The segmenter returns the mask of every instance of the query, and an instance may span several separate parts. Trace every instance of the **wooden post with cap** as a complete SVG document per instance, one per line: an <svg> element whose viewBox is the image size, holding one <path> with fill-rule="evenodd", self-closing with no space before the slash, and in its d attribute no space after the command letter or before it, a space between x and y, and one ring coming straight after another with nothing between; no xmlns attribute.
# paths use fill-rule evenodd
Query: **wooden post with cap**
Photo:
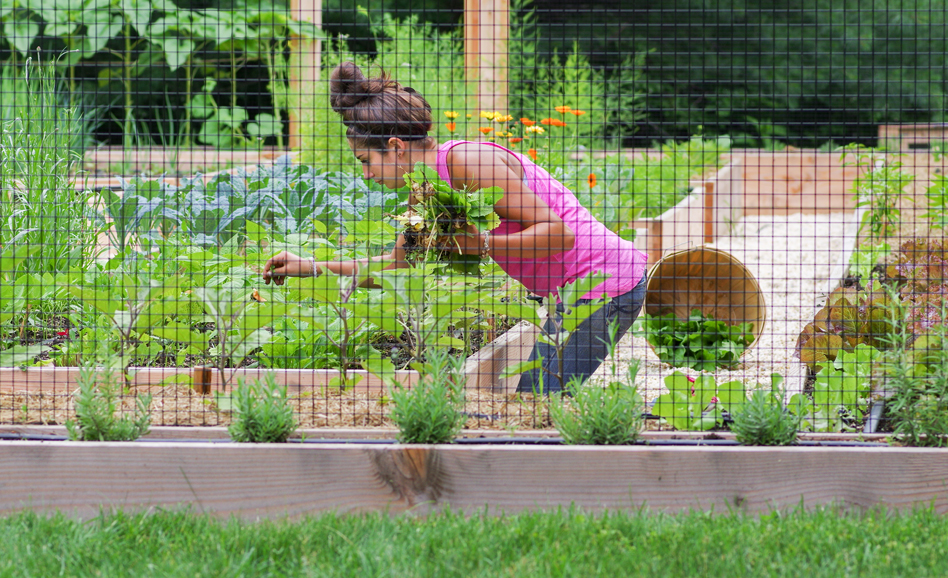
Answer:
<svg viewBox="0 0 948 578"><path fill-rule="evenodd" d="M291 60L289 74L289 147L294 149L300 147L300 124L307 121L309 116L303 107L305 96L312 94L314 85L320 79L321 53L321 41L317 39L305 39L294 37L291 41ZM309 22L320 28L322 23L322 0L290 0L290 16L295 20ZM328 106L328 103L310 103L311 106Z"/></svg>
<svg viewBox="0 0 948 578"><path fill-rule="evenodd" d="M507 84L508 72L509 4L509 0L465 0L464 31L465 73L469 82L475 83L475 102L479 110L497 111L506 113L508 90Z"/></svg>

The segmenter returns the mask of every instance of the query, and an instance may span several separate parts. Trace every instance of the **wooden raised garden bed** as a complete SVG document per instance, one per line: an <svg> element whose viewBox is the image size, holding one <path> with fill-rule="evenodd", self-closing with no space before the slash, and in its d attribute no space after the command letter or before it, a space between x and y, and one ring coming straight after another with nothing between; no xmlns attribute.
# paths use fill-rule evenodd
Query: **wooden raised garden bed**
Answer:
<svg viewBox="0 0 948 578"><path fill-rule="evenodd" d="M665 252L676 249L684 249L710 242L721 236L729 234L732 226L741 218L743 193L740 169L741 159L731 161L708 180L698 183L687 197L657 217L638 219L627 226L637 230L636 241L638 248L647 253L651 263L657 262Z"/></svg>
<svg viewBox="0 0 948 578"><path fill-rule="evenodd" d="M609 447L486 445L417 446L309 443L266 445L189 442L76 443L72 442L0 441L0 515L25 510L47 513L58 511L75 518L95 518L102 510L120 508L127 512L183 508L220 517L295 517L326 512L350 513L375 512L424 514L449 507L452 511L505 513L576 506L589 511L647 509L658 512L681 512L695 509L722 512L766 513L780 509L834 505L853 509L926 507L940 513L948 512L948 495L943 482L948 475L948 453L938 449L890 448L875 443L838 447L633 446Z"/></svg>
<svg viewBox="0 0 948 578"><path fill-rule="evenodd" d="M467 388L504 394L513 393L520 377L503 378L499 375L507 367L527 360L539 333L539 329L530 323L521 322L469 357L466 363ZM79 368L46 366L21 368L8 367L0 368L0 393L23 393L57 395L69 395L75 390ZM218 370L206 367L192 368L144 368L135 370L130 382L130 387L170 384L191 384L198 393L209 394L222 389ZM269 373L275 374L279 384L287 386L289 395L298 395L305 392L327 387L332 379L341 376L338 370L258 369L232 369L230 384L236 384L239 378L258 379ZM350 370L349 375L360 375L364 378L353 388L355 392L367 393L376 397L387 393L387 388L379 378L363 370ZM399 370L395 376L402 384L410 387L418 379L418 372L410 370Z"/></svg>

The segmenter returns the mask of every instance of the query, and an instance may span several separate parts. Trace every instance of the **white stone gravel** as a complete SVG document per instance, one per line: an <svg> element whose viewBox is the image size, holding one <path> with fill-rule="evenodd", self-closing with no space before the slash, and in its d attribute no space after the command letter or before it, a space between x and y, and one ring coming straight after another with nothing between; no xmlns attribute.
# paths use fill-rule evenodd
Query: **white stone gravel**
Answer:
<svg viewBox="0 0 948 578"><path fill-rule="evenodd" d="M714 374L719 384L730 380L743 380L751 390L758 383L769 386L773 372L787 376L794 364L793 349L800 331L812 318L816 306L826 294L832 270L841 263L845 240L854 241L856 230L853 213L828 213L830 214L745 217L739 222L731 236L720 239L712 245L728 252L741 261L755 276L764 294L767 307L766 325L758 343L744 354L741 365L732 370L716 370ZM634 357L642 361L636 383L640 393L649 401L666 391L663 380L677 369L659 361L643 337L633 337L630 331L618 344L616 355L620 375L625 377L627 362ZM612 370L608 358L589 383L603 383ZM676 370L691 375L698 375L696 371L685 368Z"/></svg>

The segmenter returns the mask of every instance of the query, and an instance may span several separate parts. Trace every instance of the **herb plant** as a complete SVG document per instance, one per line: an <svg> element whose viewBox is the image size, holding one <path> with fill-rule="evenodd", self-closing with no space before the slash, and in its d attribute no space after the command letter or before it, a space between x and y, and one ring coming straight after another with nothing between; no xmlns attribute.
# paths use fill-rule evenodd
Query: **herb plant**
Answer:
<svg viewBox="0 0 948 578"><path fill-rule="evenodd" d="M68 420L66 423L69 439L73 441L133 441L148 433L151 419L149 408L152 399L150 395L136 397L136 409L134 415L117 415L118 403L117 396L121 386L117 382L113 368L107 367L102 373L91 363L81 367L77 378L78 392L75 398L76 421Z"/></svg>
<svg viewBox="0 0 948 578"><path fill-rule="evenodd" d="M753 323L749 322L732 325L705 315L698 309L693 309L687 320L680 320L672 313L654 316L644 315L644 324L647 339L660 359L674 367L687 367L698 370L713 370L720 367L732 367L739 363L740 356L753 341Z"/></svg>
<svg viewBox="0 0 948 578"><path fill-rule="evenodd" d="M856 158L855 165L867 169L855 179L853 185L858 207L867 206L871 209L865 214L861 227L869 227L871 240L879 241L895 233L901 220L901 200L907 197L904 188L914 180L914 175L902 171L903 164L899 161L889 162L885 156L876 154L873 150L857 145L853 145L845 148L841 158L845 159L849 154L854 154Z"/></svg>
<svg viewBox="0 0 948 578"><path fill-rule="evenodd" d="M643 427L642 412L645 404L633 385L639 366L638 359L628 365L627 382L612 381L605 387L594 385L583 385L577 378L569 382L565 391L569 396L558 394L551 399L550 414L554 425L566 444L575 445L620 445L634 443Z"/></svg>
<svg viewBox="0 0 948 578"><path fill-rule="evenodd" d="M770 392L763 389L755 390L744 404L732 415L733 421L730 425L730 429L735 435L738 442L744 445L770 446L789 445L795 444L801 419L783 408L778 390L782 377L776 374L772 378L773 387Z"/></svg>
<svg viewBox="0 0 948 578"><path fill-rule="evenodd" d="M466 378L464 370L465 359L453 358L446 350L433 350L428 351L427 360L412 365L420 373L418 382L410 390L399 384L391 387L392 411L391 418L399 430L398 442L408 444L438 444L451 443L460 431L466 418L463 409Z"/></svg>
<svg viewBox="0 0 948 578"><path fill-rule="evenodd" d="M227 429L233 441L244 443L284 443L298 426L293 414L293 406L288 402L286 386L277 385L275 374L268 372L262 381L256 380L245 382L240 378L233 394L233 421Z"/></svg>

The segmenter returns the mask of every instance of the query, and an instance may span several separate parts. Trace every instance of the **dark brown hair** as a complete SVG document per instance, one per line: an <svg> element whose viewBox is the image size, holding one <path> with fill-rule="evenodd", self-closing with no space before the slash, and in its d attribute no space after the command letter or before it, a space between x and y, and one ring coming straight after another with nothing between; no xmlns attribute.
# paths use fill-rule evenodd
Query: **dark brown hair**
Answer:
<svg viewBox="0 0 948 578"><path fill-rule="evenodd" d="M431 107L421 94L408 87L403 87L383 71L378 77L366 78L358 66L352 62L346 61L337 66L330 75L330 103L334 111L340 114L347 129L347 136L358 148L373 149L384 149L388 140L393 137L408 141L424 141L427 146L428 132L432 128Z"/></svg>

